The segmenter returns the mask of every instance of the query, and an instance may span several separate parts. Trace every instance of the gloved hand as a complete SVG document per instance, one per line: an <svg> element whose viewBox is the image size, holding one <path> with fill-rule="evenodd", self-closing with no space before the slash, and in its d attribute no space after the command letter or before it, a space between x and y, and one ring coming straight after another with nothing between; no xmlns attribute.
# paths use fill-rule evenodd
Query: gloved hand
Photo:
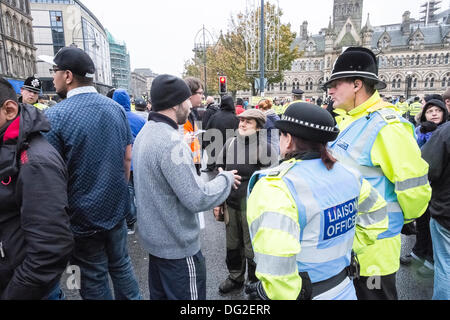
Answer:
<svg viewBox="0 0 450 320"><path fill-rule="evenodd" d="M423 134L425 134L429 132L434 132L438 127L438 125L433 122L427 121L423 123L422 124L420 130Z"/></svg>
<svg viewBox="0 0 450 320"><path fill-rule="evenodd" d="M270 300L265 291L260 281L246 285L245 293L249 296L249 300L263 300L265 301ZM312 300L312 284L308 273L299 273L302 279L302 288L298 297L297 296L297 300Z"/></svg>
<svg viewBox="0 0 450 320"><path fill-rule="evenodd" d="M252 283L246 285L245 292L248 296L249 301L250 300L263 300L265 301L270 300L267 295L260 281Z"/></svg>

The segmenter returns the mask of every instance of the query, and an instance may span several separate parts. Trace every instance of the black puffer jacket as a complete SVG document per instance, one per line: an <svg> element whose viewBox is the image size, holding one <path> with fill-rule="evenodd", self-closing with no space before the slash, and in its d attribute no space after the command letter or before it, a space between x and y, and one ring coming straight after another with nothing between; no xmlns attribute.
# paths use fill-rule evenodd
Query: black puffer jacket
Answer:
<svg viewBox="0 0 450 320"><path fill-rule="evenodd" d="M213 129L217 129L221 132L223 139L223 143L224 145L228 138L229 138L235 135L230 133L230 134L227 138L226 134L227 130L234 130L238 129L239 125L239 120L236 114L236 109L233 100L232 96L224 96L221 103L220 110L211 117L207 125L206 130Z"/></svg>
<svg viewBox="0 0 450 320"><path fill-rule="evenodd" d="M269 143L257 133L250 136L242 136L238 133L235 138L231 138L227 141L217 157L217 167L221 167L226 171L238 170L238 175L242 176L241 184L237 190L233 188L226 202L231 207L236 210L246 211L247 205L247 190L250 179L256 171L275 166L279 164L279 159L277 150Z"/></svg>
<svg viewBox="0 0 450 320"><path fill-rule="evenodd" d="M49 131L50 126L45 116L32 106L20 104L20 114L0 135L0 292L0 299L17 300L30 300L45 299L51 290L60 280L61 275L65 269L73 246L73 237L67 212L68 203L67 194L67 185L68 177L66 167L63 160L53 147L41 136L40 131Z"/></svg>
<svg viewBox="0 0 450 320"><path fill-rule="evenodd" d="M434 132L430 140L426 143L422 149L422 157L430 164L429 173L429 178L432 189L432 198L428 208L432 217L436 220L444 227L450 231L450 123L443 124L438 130Z"/></svg>

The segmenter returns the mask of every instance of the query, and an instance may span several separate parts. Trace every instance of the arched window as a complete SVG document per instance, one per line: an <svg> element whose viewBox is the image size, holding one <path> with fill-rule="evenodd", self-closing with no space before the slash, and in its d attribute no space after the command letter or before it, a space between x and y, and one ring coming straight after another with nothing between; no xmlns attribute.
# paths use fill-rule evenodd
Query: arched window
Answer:
<svg viewBox="0 0 450 320"><path fill-rule="evenodd" d="M447 55L445 57L444 63L447 64L448 64L450 59L450 55L448 52Z"/></svg>
<svg viewBox="0 0 450 320"><path fill-rule="evenodd" d="M433 77L430 79L430 88L434 88L434 84L435 80Z"/></svg>
<svg viewBox="0 0 450 320"><path fill-rule="evenodd" d="M416 63L414 64L419 65L420 63L420 55L417 55L416 59Z"/></svg>
<svg viewBox="0 0 450 320"><path fill-rule="evenodd" d="M284 82L284 91L287 91L287 84L288 83Z"/></svg>
<svg viewBox="0 0 450 320"><path fill-rule="evenodd" d="M397 85L397 79L393 79L392 82L392 89L395 89Z"/></svg>
<svg viewBox="0 0 450 320"><path fill-rule="evenodd" d="M425 82L424 87L427 88L428 88L430 79L429 78L428 76L425 80Z"/></svg>
<svg viewBox="0 0 450 320"><path fill-rule="evenodd" d="M418 79L415 75L413 78L413 86L412 84L413 88L417 88L418 84Z"/></svg>

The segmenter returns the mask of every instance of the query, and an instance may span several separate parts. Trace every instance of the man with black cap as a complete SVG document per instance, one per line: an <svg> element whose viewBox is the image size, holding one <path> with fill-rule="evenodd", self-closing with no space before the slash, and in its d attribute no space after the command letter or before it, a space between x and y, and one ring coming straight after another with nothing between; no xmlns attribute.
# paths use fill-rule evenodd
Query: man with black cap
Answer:
<svg viewBox="0 0 450 320"><path fill-rule="evenodd" d="M70 181L68 186L69 194L69 209L72 230L75 236L75 245L70 264L81 267L81 298L89 300L112 300L112 293L109 285L108 272L114 285L115 299L121 300L132 299L140 299L139 289L127 249L127 228L125 220L129 207L128 183L130 175L132 136L125 111L122 107L112 100L98 93L93 85L95 67L91 58L83 50L73 47L64 47L53 58L39 57L53 65L52 69L56 91L64 100L52 108L47 110L46 114L51 123L52 130L46 134L47 140L60 152L68 167Z"/></svg>
<svg viewBox="0 0 450 320"><path fill-rule="evenodd" d="M280 146L283 162L279 167L255 173L249 183L249 194L247 216L250 233L255 254L256 274L260 281L247 287L246 293L263 299L280 300L356 300L355 289L350 277L356 274L351 257L355 232L358 240L356 250L362 250L381 233L386 230L389 222L386 210L386 202L373 187L356 172L338 163L326 147L327 142L335 140L339 133L330 114L318 106L306 103L293 103L280 120L276 122L276 128L280 130Z"/></svg>
<svg viewBox="0 0 450 320"><path fill-rule="evenodd" d="M39 94L40 94L42 86L42 81L41 83L40 79L35 76L31 76L25 80L23 87L21 89L21 97L19 98L19 102L21 103L25 103L34 106L40 110L44 110L45 109L49 107L43 104L39 103L38 102Z"/></svg>
<svg viewBox="0 0 450 320"><path fill-rule="evenodd" d="M133 153L133 163L135 178L135 186L138 214L138 229L144 247L149 253L149 290L151 300L206 300L206 270L205 261L200 248L200 227L197 213L207 211L223 203L230 193L233 185L237 188L241 181L236 171L220 173L215 179L207 183L198 176L192 159L194 155L179 131L179 125L185 125L192 107L191 100L192 93L188 86L182 79L169 75L161 75L154 80L151 91L152 109L149 122L145 125L135 141Z"/></svg>
<svg viewBox="0 0 450 320"><path fill-rule="evenodd" d="M396 287L396 273L400 267L401 238L400 234L404 224L408 224L424 214L431 196L431 188L428 181L428 165L422 158L414 136L414 127L406 120L401 117L394 106L382 100L377 90L385 89L387 85L378 78L378 66L376 56L368 49L360 47L350 47L336 61L331 77L324 87L329 88L329 93L336 109L338 125L341 131L339 137L329 145L334 156L341 162L359 171L381 194L388 203L389 223L388 231L378 236L377 241L358 256L361 267L361 277L355 284L359 299L370 299L393 300L398 299Z"/></svg>

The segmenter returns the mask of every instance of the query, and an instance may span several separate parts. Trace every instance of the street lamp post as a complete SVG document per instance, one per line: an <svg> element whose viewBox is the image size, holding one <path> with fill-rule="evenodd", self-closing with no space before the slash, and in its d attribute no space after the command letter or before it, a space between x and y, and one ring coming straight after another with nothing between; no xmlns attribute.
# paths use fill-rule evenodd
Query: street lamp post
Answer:
<svg viewBox="0 0 450 320"><path fill-rule="evenodd" d="M260 86L259 84L260 89L261 97L264 97L265 91L265 25L264 4L264 0L261 0L261 7L260 28L260 37L261 35L260 42Z"/></svg>

